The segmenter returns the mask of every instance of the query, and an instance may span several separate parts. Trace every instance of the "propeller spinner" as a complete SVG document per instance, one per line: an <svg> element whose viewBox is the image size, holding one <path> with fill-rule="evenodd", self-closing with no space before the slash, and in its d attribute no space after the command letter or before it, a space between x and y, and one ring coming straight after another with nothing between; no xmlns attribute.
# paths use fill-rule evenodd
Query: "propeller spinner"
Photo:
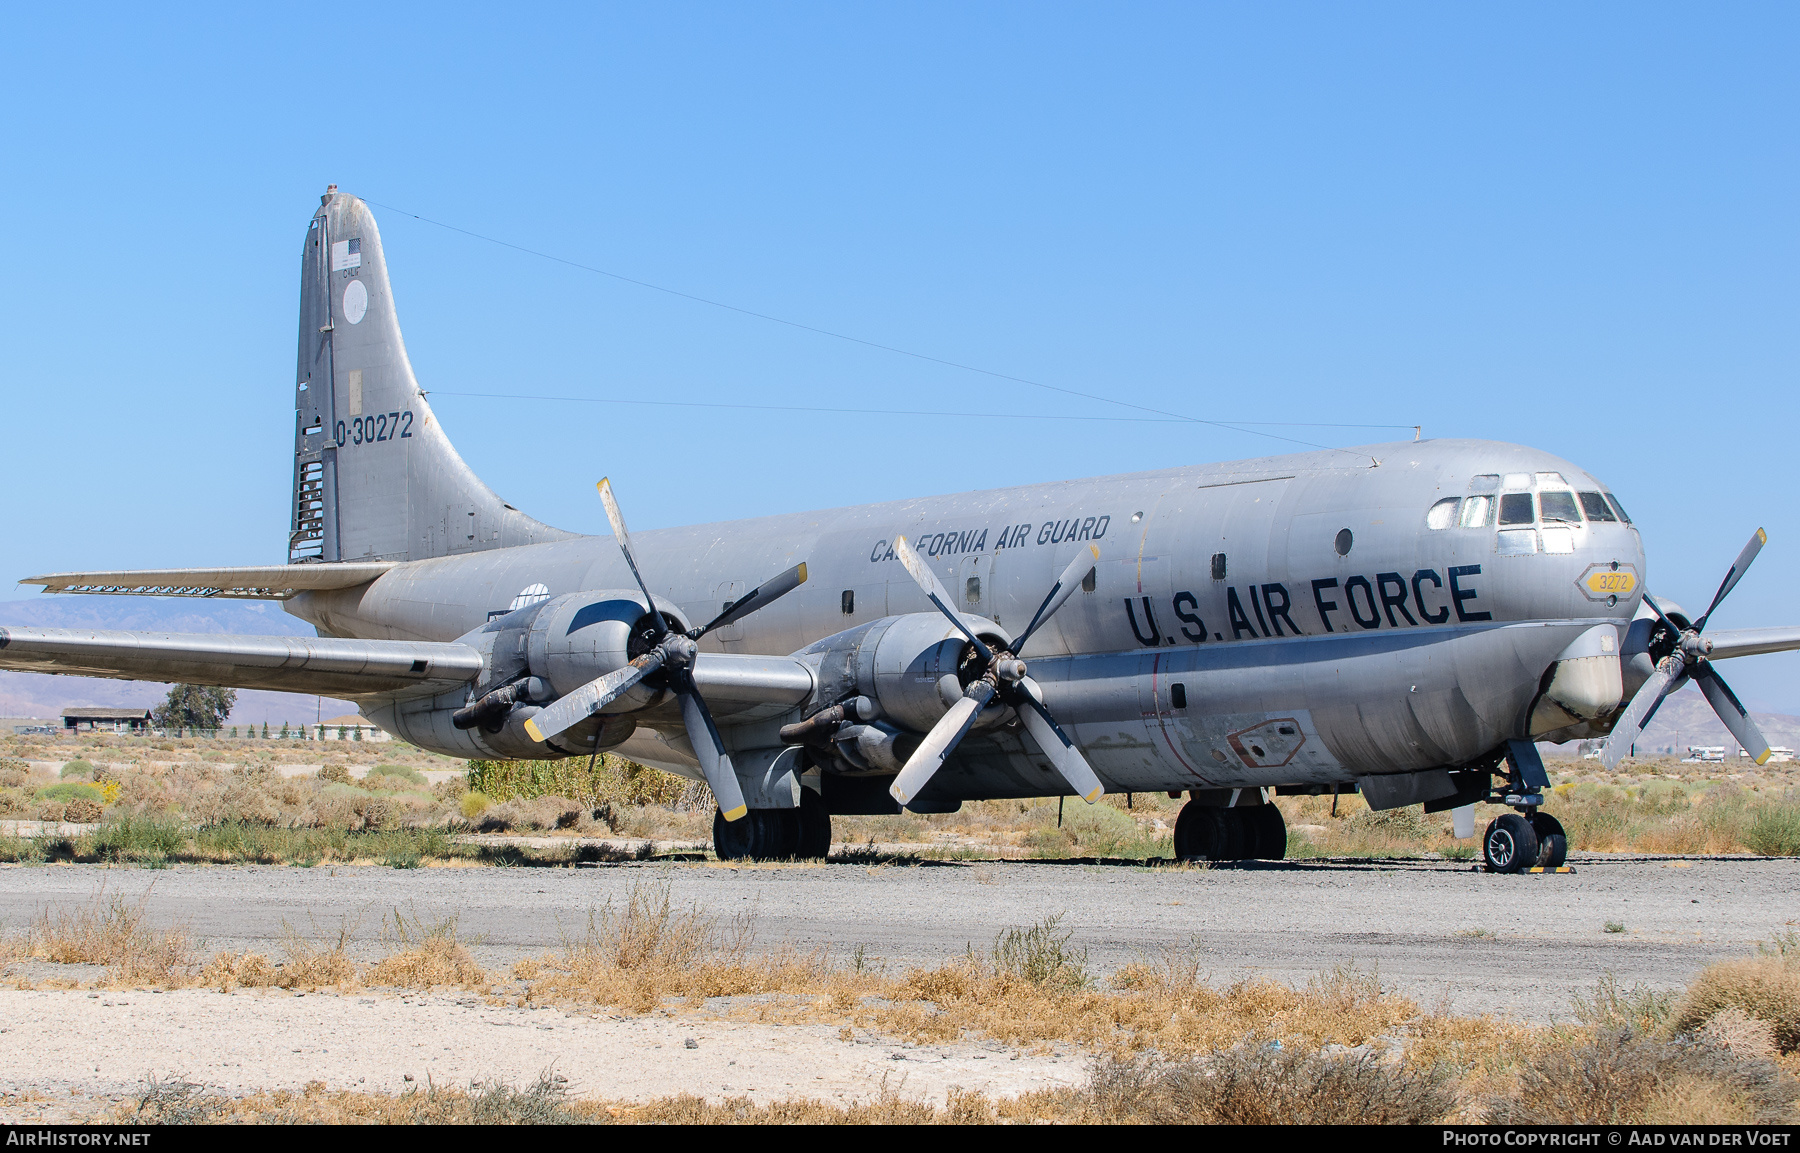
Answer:
<svg viewBox="0 0 1800 1153"><path fill-rule="evenodd" d="M1709 618L1740 580L1767 540L1765 531L1759 528L1731 567L1707 609L1691 627L1683 627L1664 612L1647 593L1642 600L1659 618L1661 645L1670 649L1657 663L1654 673L1638 690L1602 748L1601 761L1608 770L1614 769L1629 751L1664 699L1691 680L1697 683L1708 702L1735 739L1761 766L1770 758L1770 747L1747 711L1708 659L1713 644L1703 636Z"/></svg>
<svg viewBox="0 0 1800 1153"><path fill-rule="evenodd" d="M698 651L697 641L711 631L742 619L803 584L808 576L804 562L762 584L734 602L707 624L679 633L671 629L655 604L635 561L624 520L608 479L602 479L597 486L606 514L628 566L650 608L647 620L652 633L652 647L623 667L607 673L561 697L524 723L531 738L544 742L590 717L643 680L660 673L666 687L677 696L683 723L706 780L726 821L736 821L746 814L747 808L738 779L712 716L694 682L691 668Z"/></svg>
<svg viewBox="0 0 1800 1153"><path fill-rule="evenodd" d="M1049 591L1023 633L1007 647L995 651L978 638L951 608L952 600L929 566L903 536L895 540L895 551L902 564L931 601L973 645L982 665L982 673L965 688L962 696L931 729L890 786L890 794L903 806L919 794L973 725L983 709L997 701L1015 708L1028 734L1073 790L1091 805L1103 794L1105 788L1080 752L1043 705L1041 689L1026 674L1026 664L1016 656L1036 630L1064 604L1099 557L1098 547L1091 544L1076 556Z"/></svg>

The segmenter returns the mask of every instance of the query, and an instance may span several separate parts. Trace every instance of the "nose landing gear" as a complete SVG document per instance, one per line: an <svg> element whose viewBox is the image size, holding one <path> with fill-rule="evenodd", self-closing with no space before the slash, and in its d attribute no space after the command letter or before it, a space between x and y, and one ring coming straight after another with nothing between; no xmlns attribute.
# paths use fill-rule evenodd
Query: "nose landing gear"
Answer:
<svg viewBox="0 0 1800 1153"><path fill-rule="evenodd" d="M1541 811L1542 791L1549 786L1547 773L1533 743L1515 740L1508 742L1505 760L1507 776L1504 788L1488 798L1490 803L1511 805L1517 812L1504 814L1489 824L1483 837L1484 859L1489 872L1517 873L1529 869L1553 870L1563 867L1567 853L1567 837L1558 819Z"/></svg>

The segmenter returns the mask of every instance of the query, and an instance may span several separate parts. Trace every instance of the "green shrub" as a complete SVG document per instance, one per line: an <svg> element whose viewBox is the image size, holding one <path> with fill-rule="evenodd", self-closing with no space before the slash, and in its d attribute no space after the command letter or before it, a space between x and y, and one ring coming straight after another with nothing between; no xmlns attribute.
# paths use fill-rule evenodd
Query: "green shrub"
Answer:
<svg viewBox="0 0 1800 1153"><path fill-rule="evenodd" d="M565 797L588 804L607 802L635 805L657 804L673 808L712 803L709 795L685 778L661 772L609 754L596 758L590 771L589 759L577 757L554 761L517 760L469 762L468 787L498 802L552 796Z"/></svg>
<svg viewBox="0 0 1800 1153"><path fill-rule="evenodd" d="M107 802L101 787L90 783L78 781L65 781L36 790L35 799L40 802L50 801L67 802L78 800L90 801L103 806Z"/></svg>
<svg viewBox="0 0 1800 1153"><path fill-rule="evenodd" d="M1411 840L1427 838L1432 831L1420 805L1378 811L1366 810L1353 814L1346 823L1352 829L1361 832L1386 836L1398 840Z"/></svg>
<svg viewBox="0 0 1800 1153"><path fill-rule="evenodd" d="M328 764L321 767L317 774L319 779L326 782L330 782L347 784L352 780L347 768L339 764Z"/></svg>
<svg viewBox="0 0 1800 1153"><path fill-rule="evenodd" d="M1787 802L1768 805L1760 808L1753 817L1743 841L1752 851L1765 856L1800 856L1800 803Z"/></svg>
<svg viewBox="0 0 1800 1153"><path fill-rule="evenodd" d="M104 824L91 835L90 843L96 856L103 860L119 862L150 862L161 861L180 852L187 845L188 833L179 823L152 817L126 814Z"/></svg>
<svg viewBox="0 0 1800 1153"><path fill-rule="evenodd" d="M415 785L424 786L428 784L427 779L420 773L408 767L392 764L374 766L368 773L368 778L383 778ZM366 779L365 783L378 783Z"/></svg>
<svg viewBox="0 0 1800 1153"><path fill-rule="evenodd" d="M76 759L65 764L60 771L59 775L62 780L77 779L92 779L96 770L95 766L90 762L84 759Z"/></svg>

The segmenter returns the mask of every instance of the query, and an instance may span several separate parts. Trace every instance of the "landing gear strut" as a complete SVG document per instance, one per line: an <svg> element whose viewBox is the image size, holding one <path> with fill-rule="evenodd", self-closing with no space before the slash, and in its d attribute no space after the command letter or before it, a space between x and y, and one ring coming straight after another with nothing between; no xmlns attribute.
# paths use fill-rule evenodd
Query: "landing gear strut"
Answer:
<svg viewBox="0 0 1800 1153"><path fill-rule="evenodd" d="M810 789L802 787L800 807L791 809L752 809L736 822L725 822L722 812L714 811L713 840L716 854L722 860L824 859L828 855L831 842L831 823L822 798Z"/></svg>
<svg viewBox="0 0 1800 1153"><path fill-rule="evenodd" d="M1542 791L1549 786L1547 773L1533 743L1509 740L1505 756L1507 774L1504 787L1487 798L1489 802L1513 807L1517 811L1500 816L1488 825L1483 841L1485 863L1490 871L1514 873L1532 868L1555 869L1565 864L1568 838L1557 819L1541 811Z"/></svg>
<svg viewBox="0 0 1800 1153"><path fill-rule="evenodd" d="M1273 803L1242 804L1234 806L1204 803L1198 796L1184 806L1177 818L1173 836L1175 856L1179 859L1203 859L1213 861L1253 859L1279 860L1285 857L1287 842L1286 826L1280 811ZM1256 795L1254 790L1241 790L1240 801L1244 794Z"/></svg>

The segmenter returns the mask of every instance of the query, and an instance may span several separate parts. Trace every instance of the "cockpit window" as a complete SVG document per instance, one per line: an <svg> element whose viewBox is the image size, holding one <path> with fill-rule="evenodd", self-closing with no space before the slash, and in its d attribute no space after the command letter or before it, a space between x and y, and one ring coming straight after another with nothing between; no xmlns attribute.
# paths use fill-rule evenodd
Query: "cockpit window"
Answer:
<svg viewBox="0 0 1800 1153"><path fill-rule="evenodd" d="M1427 521L1428 528L1435 530L1447 529L1454 523L1459 499L1452 497L1439 500L1433 504L1428 512Z"/></svg>
<svg viewBox="0 0 1800 1153"><path fill-rule="evenodd" d="M1575 495L1567 491L1543 491L1539 495L1541 518L1544 522L1556 521L1579 524L1582 518L1577 506Z"/></svg>
<svg viewBox="0 0 1800 1153"><path fill-rule="evenodd" d="M1498 474L1481 474L1472 478L1470 488L1471 492L1494 492L1499 486L1500 478Z"/></svg>
<svg viewBox="0 0 1800 1153"><path fill-rule="evenodd" d="M1484 528L1490 523L1493 511L1494 497L1485 495L1475 495L1468 498L1463 502L1459 524L1464 528Z"/></svg>
<svg viewBox="0 0 1800 1153"><path fill-rule="evenodd" d="M1595 522L1616 522L1617 518L1603 497L1599 492L1580 492L1579 498L1588 519Z"/></svg>
<svg viewBox="0 0 1800 1153"><path fill-rule="evenodd" d="M1550 486L1562 486L1568 483L1559 472L1540 472L1535 475L1539 487Z"/></svg>
<svg viewBox="0 0 1800 1153"><path fill-rule="evenodd" d="M1508 490L1526 490L1532 486L1532 473L1518 473L1516 474L1505 474L1503 487Z"/></svg>
<svg viewBox="0 0 1800 1153"><path fill-rule="evenodd" d="M1633 524L1632 520L1619 502L1616 496L1609 492L1605 494L1612 507L1617 513L1620 520L1627 524Z"/></svg>
<svg viewBox="0 0 1800 1153"><path fill-rule="evenodd" d="M1531 525L1534 520L1533 499L1530 493L1505 493L1500 499L1499 524L1503 526L1512 525Z"/></svg>

